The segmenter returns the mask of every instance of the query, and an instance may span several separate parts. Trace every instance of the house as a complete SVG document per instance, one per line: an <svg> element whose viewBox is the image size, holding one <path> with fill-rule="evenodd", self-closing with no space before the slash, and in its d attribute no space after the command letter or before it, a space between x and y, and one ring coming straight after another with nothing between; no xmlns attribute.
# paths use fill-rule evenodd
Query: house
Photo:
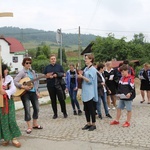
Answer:
<svg viewBox="0 0 150 150"><path fill-rule="evenodd" d="M1 55L2 61L8 65L10 68L12 73L13 71L17 72L23 68L22 63L23 57L24 59L25 49L20 41L15 38L11 37L5 37L1 36L0 39Z"/></svg>

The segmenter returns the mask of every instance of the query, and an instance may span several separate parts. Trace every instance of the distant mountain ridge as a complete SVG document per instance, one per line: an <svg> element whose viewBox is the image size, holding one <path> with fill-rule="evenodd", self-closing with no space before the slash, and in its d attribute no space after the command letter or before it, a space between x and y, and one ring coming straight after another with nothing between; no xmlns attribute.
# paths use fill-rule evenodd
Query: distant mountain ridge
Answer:
<svg viewBox="0 0 150 150"><path fill-rule="evenodd" d="M47 41L49 41L53 43L56 43L56 32L52 31L47 31L35 29L30 28L22 29L18 27L1 27L0 30L0 35L3 35L5 37L14 37L21 41L23 43L27 43L33 41L40 43ZM63 41L63 46L78 45L78 34L66 33L62 33ZM81 34L80 37L81 42L81 46L86 47L91 41L95 40L96 36L91 34L85 35L87 34Z"/></svg>

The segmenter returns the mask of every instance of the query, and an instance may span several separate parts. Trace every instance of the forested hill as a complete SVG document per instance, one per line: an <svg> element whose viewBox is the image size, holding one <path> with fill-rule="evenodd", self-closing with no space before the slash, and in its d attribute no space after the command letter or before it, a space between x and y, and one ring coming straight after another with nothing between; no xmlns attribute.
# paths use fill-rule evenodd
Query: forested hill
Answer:
<svg viewBox="0 0 150 150"><path fill-rule="evenodd" d="M34 41L35 42L41 43L47 41L56 43L56 32L52 31L48 31L33 29L31 28L23 29L16 27L1 27L0 30L0 35L2 35L6 37L14 37L21 41L22 43L26 43ZM66 46L74 45L78 45L78 34L67 34L62 32L63 38L63 45ZM81 45L84 47L88 45L91 41L95 40L96 36L94 35L88 34L90 35L82 34L80 36L81 41Z"/></svg>

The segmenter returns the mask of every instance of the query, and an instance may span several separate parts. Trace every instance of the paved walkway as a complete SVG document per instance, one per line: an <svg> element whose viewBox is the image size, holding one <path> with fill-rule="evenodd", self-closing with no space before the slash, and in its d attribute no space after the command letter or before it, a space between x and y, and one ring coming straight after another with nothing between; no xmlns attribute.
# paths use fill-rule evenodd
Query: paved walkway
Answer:
<svg viewBox="0 0 150 150"><path fill-rule="evenodd" d="M112 126L109 125L111 119L106 118L103 111L103 119L101 120L97 117L97 129L94 131L84 131L80 129L85 125L85 115L79 116L74 116L72 112L71 106L69 103L67 106L68 114L68 118L64 119L62 114L59 111L59 115L58 119L53 120L52 117L53 116L52 111L50 104L40 106L40 112L39 123L45 128L42 130L33 130L31 134L27 135L25 131L26 129L26 125L23 119L24 115L23 109L16 111L16 115L17 121L22 133L20 140L22 144L21 150L48 150L46 149L55 150L60 150L58 149L67 150L98 150L102 149L107 150L149 150L150 148L150 106L145 102L144 104L140 104L140 95L138 95L133 103L133 112L131 124L130 128L123 128L122 125L126 119L126 113L125 109L122 113L122 116L120 121L120 125ZM17 148L12 146L4 147L0 146L0 149L8 150L10 149L12 150ZM49 99L48 95L46 98L40 99L40 102L46 103ZM111 109L110 113L115 119L116 111ZM16 107L21 108L22 104L20 102L16 102ZM58 108L60 111L60 107L58 104ZM80 102L82 109L82 102Z"/></svg>

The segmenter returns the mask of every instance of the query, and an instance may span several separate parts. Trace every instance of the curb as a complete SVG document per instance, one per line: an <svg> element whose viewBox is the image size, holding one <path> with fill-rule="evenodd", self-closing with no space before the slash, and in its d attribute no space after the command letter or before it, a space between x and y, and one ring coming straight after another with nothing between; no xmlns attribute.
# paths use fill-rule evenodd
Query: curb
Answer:
<svg viewBox="0 0 150 150"><path fill-rule="evenodd" d="M42 104L46 104L50 101L50 97L48 96L44 96L46 97L39 98L39 104L41 105ZM16 102L15 103L15 110L18 110L23 108L23 106L22 101L18 101Z"/></svg>

